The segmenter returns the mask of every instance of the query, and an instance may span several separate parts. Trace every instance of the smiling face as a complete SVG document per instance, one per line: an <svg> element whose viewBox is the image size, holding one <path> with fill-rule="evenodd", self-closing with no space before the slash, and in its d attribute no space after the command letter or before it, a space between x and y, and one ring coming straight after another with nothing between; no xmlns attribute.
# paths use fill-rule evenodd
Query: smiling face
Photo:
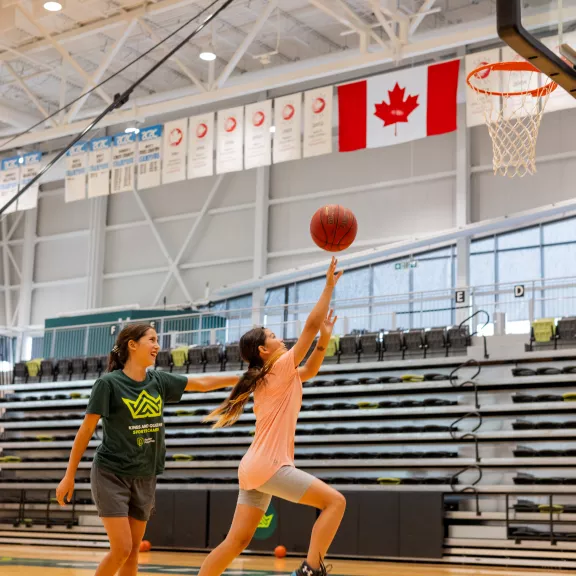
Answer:
<svg viewBox="0 0 576 576"><path fill-rule="evenodd" d="M153 328L149 328L145 333L138 341L132 340L129 341L128 346L130 358L135 364L146 367L154 366L156 362L156 357L160 348L158 341L158 337L156 332Z"/></svg>

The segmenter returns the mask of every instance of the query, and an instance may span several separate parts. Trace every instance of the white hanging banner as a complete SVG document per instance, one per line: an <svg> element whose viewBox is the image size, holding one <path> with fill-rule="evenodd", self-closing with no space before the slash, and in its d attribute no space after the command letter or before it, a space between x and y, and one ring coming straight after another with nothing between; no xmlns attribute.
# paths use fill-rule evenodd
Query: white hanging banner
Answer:
<svg viewBox="0 0 576 576"><path fill-rule="evenodd" d="M274 122L275 130L274 135L273 162L278 163L286 161L301 159L302 153L301 133L302 117L302 94L298 93L274 99Z"/></svg>
<svg viewBox="0 0 576 576"><path fill-rule="evenodd" d="M86 187L88 160L87 147L87 142L79 142L70 148L66 155L66 161L67 165L66 169L65 186L65 202L69 202L86 199Z"/></svg>
<svg viewBox="0 0 576 576"><path fill-rule="evenodd" d="M304 105L304 134L303 157L312 157L333 152L332 151L333 86L325 87L305 92Z"/></svg>
<svg viewBox="0 0 576 576"><path fill-rule="evenodd" d="M272 101L268 100L245 106L244 168L247 169L271 165L271 141Z"/></svg>
<svg viewBox="0 0 576 576"><path fill-rule="evenodd" d="M134 190L134 171L136 151L136 133L121 133L113 136L112 167L112 186L111 190L113 194L116 193L125 192Z"/></svg>
<svg viewBox="0 0 576 576"><path fill-rule="evenodd" d="M188 168L187 173L189 179L213 175L214 167L214 137L215 133L214 126L215 120L214 113L210 113L189 118L189 135Z"/></svg>
<svg viewBox="0 0 576 576"><path fill-rule="evenodd" d="M466 102L467 126L471 127L485 124L484 98L479 99L475 91L467 85L466 88ZM465 59L466 77L474 70L485 65L501 61L500 47L495 49L467 55ZM478 87L490 91L502 91L500 84L501 74L497 72L493 72L487 70L482 72L475 82L473 78L472 82ZM500 110L501 104L501 98L498 96L492 96L492 102L493 118L497 115Z"/></svg>
<svg viewBox="0 0 576 576"><path fill-rule="evenodd" d="M219 174L243 170L243 125L244 111L243 107L237 107L231 109L219 111L217 119L217 131L218 135L217 144L217 153L216 172Z"/></svg>
<svg viewBox="0 0 576 576"><path fill-rule="evenodd" d="M42 152L33 152L24 155L20 173L20 189L27 185L33 178L37 176L41 169ZM39 184L35 183L18 198L17 204L17 210L26 210L36 208L38 198Z"/></svg>
<svg viewBox="0 0 576 576"><path fill-rule="evenodd" d="M20 157L12 157L1 160L0 181L0 204L2 207L16 195L19 189ZM5 214L11 213L16 211L17 203L16 201L9 206L4 213Z"/></svg>
<svg viewBox="0 0 576 576"><path fill-rule="evenodd" d="M89 143L89 164L88 187L88 198L104 196L110 194L110 176L112 161L112 138L107 136L92 139Z"/></svg>
<svg viewBox="0 0 576 576"><path fill-rule="evenodd" d="M162 176L162 182L163 184L181 181L186 179L186 158L188 123L188 118L166 123L164 127L163 155Z"/></svg>
<svg viewBox="0 0 576 576"><path fill-rule="evenodd" d="M155 125L141 129L138 138L138 179L137 186L139 190L155 187L160 185L161 179L161 171L160 167L161 159L163 125Z"/></svg>

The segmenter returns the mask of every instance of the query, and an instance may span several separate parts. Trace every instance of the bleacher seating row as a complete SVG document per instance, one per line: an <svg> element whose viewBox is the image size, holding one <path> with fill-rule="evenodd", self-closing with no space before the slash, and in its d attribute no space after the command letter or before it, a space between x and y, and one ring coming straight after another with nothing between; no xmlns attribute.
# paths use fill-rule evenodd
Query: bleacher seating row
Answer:
<svg viewBox="0 0 576 576"><path fill-rule="evenodd" d="M327 360L336 360L339 364L343 360L354 358L359 362L364 358L374 361L411 356L420 356L425 358L429 355L437 355L464 354L471 342L468 327L460 327L410 330L406 332L398 331L352 334L334 338L333 343L327 353ZM157 354L156 367L163 370L189 372L212 370L243 369L244 363L240 356L238 343L230 343L225 345L218 344L205 346L182 347L171 350L162 350ZM47 381L68 380L100 376L106 369L108 360L106 356L92 356L90 357L53 360L47 359L16 363L13 373L13 383L20 380L27 382L32 378L37 378L38 382ZM289 349L296 340L288 339L284 341Z"/></svg>
<svg viewBox="0 0 576 576"><path fill-rule="evenodd" d="M303 406L297 429L296 458L298 465L333 485L364 491L435 491L444 493L446 532L446 561L471 555L468 551L491 538L490 551L480 555L494 563L514 545L515 557L536 567L544 564L523 541L534 540L540 545L552 536L558 540L555 548L547 549L545 561L561 564L570 550L561 543L573 538L569 515L576 506L576 422L570 402L576 397L575 360L523 364L521 358L507 364L483 364L481 374L476 376L477 362L458 369L458 360L445 357L445 351L432 360L420 349L418 363L411 363L409 374L401 360L382 364L364 362L365 358L379 359L378 355L344 353L346 342L343 338L319 377L305 383ZM75 514L51 506L55 489L61 477L96 374L91 379L55 384L46 375L41 382L1 387L0 418L0 539L16 542L19 536L30 538L29 530L51 531L54 544L74 539L78 533L105 536L94 519L96 513L89 495L89 468L102 434L98 426L78 470ZM251 404L232 429L213 430L201 421L227 394L226 390L209 394L185 393L180 404L164 408L167 452L166 472L159 478L159 490L237 489L236 469L255 432ZM522 514L542 511L553 496L556 522L563 524L547 531L526 518ZM173 365L158 362L161 369L186 371L182 350ZM351 337L354 346L362 346L363 333ZM227 362L226 369L240 369L239 361ZM33 501L44 510L33 511ZM338 349L343 351L337 369ZM523 504L530 492L530 506Z"/></svg>

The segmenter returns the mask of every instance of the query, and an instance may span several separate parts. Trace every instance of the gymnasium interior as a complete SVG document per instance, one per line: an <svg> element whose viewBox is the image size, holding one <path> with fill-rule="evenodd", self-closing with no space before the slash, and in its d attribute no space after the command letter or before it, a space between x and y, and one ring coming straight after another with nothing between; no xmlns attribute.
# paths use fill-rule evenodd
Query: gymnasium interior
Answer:
<svg viewBox="0 0 576 576"><path fill-rule="evenodd" d="M576 0L0 0L0 575L82 576L92 574L110 545L91 495L90 467L103 433L99 424L79 467L73 500L63 509L54 498L95 381L106 372L109 354L121 329L133 322L150 323L161 343L155 369L188 375L242 373L247 367L239 352L239 337L253 326L266 326L292 348L325 283L325 271L333 253L344 273L331 301L338 319L320 374L305 383L297 428L295 464L345 494L347 511L327 557L331 576L518 576L576 570L576 197ZM166 470L158 479L155 511L147 527L138 574L197 574L204 557L226 537L238 498L238 465L253 439L255 418L251 401L234 427L214 430L202 420L229 395L225 391L190 393L165 408ZM274 498L245 553L224 573L229 576L288 575L305 558L317 510ZM350 245L311 235L310 218L329 204L352 211L358 230Z"/></svg>

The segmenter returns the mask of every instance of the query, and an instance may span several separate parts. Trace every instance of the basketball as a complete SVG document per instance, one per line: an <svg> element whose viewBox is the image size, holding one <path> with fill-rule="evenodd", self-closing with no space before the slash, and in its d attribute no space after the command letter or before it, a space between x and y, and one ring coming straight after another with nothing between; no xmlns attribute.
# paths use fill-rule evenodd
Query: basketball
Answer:
<svg viewBox="0 0 576 576"><path fill-rule="evenodd" d="M274 553L277 558L283 558L286 556L287 552L286 548L283 546L280 545L276 547Z"/></svg>
<svg viewBox="0 0 576 576"><path fill-rule="evenodd" d="M149 541L145 540L142 540L140 544L140 552L147 552L151 550L151 544Z"/></svg>
<svg viewBox="0 0 576 576"><path fill-rule="evenodd" d="M351 210L339 205L326 205L317 210L313 216L310 223L310 233L315 244L324 250L331 252L339 252L349 247L355 239L357 232L357 221Z"/></svg>

